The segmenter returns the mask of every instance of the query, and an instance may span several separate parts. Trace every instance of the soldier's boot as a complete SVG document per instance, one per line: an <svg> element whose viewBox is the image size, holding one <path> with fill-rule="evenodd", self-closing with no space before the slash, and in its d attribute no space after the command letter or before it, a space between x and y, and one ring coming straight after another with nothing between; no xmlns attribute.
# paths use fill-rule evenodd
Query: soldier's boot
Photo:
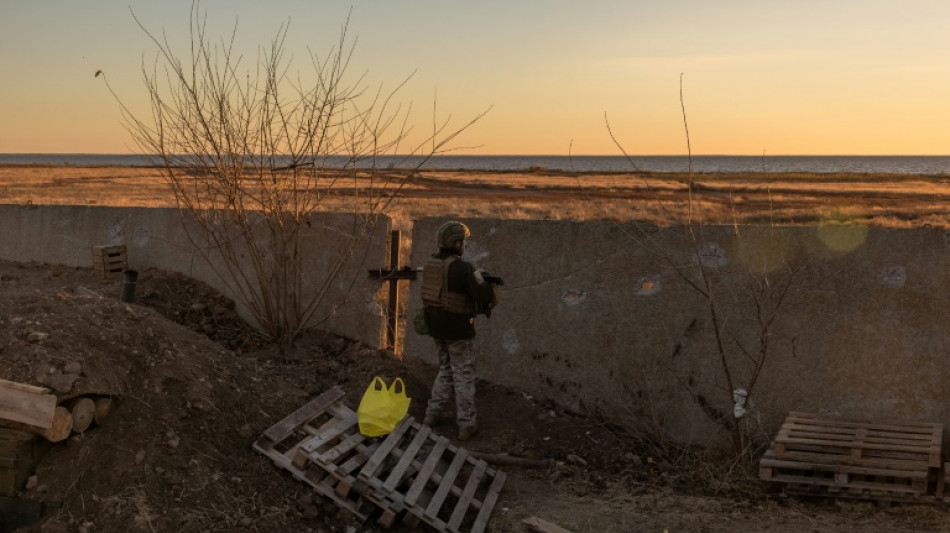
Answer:
<svg viewBox="0 0 950 533"><path fill-rule="evenodd" d="M458 440L463 441L467 440L476 434L478 430L478 426L477 422L472 422L471 424L461 427L458 434Z"/></svg>

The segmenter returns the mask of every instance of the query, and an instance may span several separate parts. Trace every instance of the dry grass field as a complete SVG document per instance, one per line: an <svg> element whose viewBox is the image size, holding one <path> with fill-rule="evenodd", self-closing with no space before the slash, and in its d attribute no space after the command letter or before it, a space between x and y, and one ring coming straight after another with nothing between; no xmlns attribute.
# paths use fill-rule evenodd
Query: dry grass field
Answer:
<svg viewBox="0 0 950 533"><path fill-rule="evenodd" d="M578 174L540 170L531 172L426 171L404 182L398 174L370 181L364 178L338 180L320 208L328 210L360 208L357 202L366 196L353 194L356 189L394 196L389 214L399 221L434 215L523 219L588 220L592 219L643 220L665 225L689 220L695 223L803 225L833 223L858 223L901 228L950 226L950 175L845 174L815 174L793 173L751 174L588 173ZM174 206L160 169L135 167L93 167L0 165L0 204L88 204L122 206Z"/></svg>

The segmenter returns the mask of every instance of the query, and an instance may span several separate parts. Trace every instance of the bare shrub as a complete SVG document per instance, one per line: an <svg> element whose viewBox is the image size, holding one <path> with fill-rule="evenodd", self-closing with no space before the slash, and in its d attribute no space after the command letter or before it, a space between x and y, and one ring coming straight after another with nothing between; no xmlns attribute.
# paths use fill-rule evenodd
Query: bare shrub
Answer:
<svg viewBox="0 0 950 533"><path fill-rule="evenodd" d="M714 192L696 186L693 179L690 141L681 75L679 92L689 164L684 186L687 197L685 209L681 206L674 211L659 203L663 221L660 225L669 227L672 231L659 233L642 222L622 223L605 211L605 218L611 219L631 242L660 258L677 278L688 286L702 300L711 348L707 353L716 358L720 374L712 384L717 396L711 399L697 390L698 381L692 375L678 378L698 407L708 418L728 431L731 437L733 450L737 459L751 460L755 454L757 444L751 441L750 434L757 429L755 417L749 416L756 385L775 348L775 321L779 317L798 270L788 265L758 272L748 269L740 286L727 286L715 265L716 258L712 256L702 230L704 217L696 208L703 205L699 197L705 193ZM636 164L612 132L608 121L606 126L611 138L633 169L637 170ZM658 198L660 191L654 187L650 174L638 172L648 191ZM751 331L743 331L734 326L734 322L755 324ZM727 315L745 314L745 320L726 320ZM662 442L661 429L657 427L655 442ZM734 227L736 237L742 239L737 222Z"/></svg>
<svg viewBox="0 0 950 533"><path fill-rule="evenodd" d="M369 88L362 78L349 76L353 47L347 41L347 23L342 26L338 44L322 57L310 52L310 73L297 73L284 47L289 25L282 25L269 45L260 49L256 61L247 65L236 51L237 24L229 40L212 41L206 30L207 15L194 4L190 16L191 41L188 55L178 56L168 41L147 29L132 13L136 22L156 46L156 59L150 69L143 66L142 75L151 104L151 117L137 116L116 96L129 130L142 153L157 156L196 249L267 336L285 346L304 329L320 324L340 305L339 286L353 289L358 270L345 268L366 255L374 229L397 194L432 155L449 150L447 145L485 113L456 129L433 117L432 134L410 145L410 106L397 105L395 98L409 77L390 91ZM318 220L315 216L331 200L336 209L348 212L349 222L325 228L326 247L308 240L306 246L332 255L319 272L306 271L305 235ZM382 165L379 158L398 154L412 157ZM339 279L352 270L351 279Z"/></svg>

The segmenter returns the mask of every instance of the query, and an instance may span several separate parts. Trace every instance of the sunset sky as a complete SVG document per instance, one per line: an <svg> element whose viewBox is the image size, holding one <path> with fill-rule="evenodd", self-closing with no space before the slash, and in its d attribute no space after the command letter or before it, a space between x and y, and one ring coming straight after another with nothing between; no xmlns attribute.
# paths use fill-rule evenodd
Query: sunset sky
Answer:
<svg viewBox="0 0 950 533"><path fill-rule="evenodd" d="M237 40L248 61L255 61L257 47L269 43L282 23L291 21L286 46L301 74L309 74L308 47L323 55L336 41L350 11L349 35L357 40L352 69L372 84L392 88L415 71L399 101L412 102L414 124L431 129L433 101L439 117L460 125L491 106L491 111L455 143L470 154L618 155L605 124L605 114L618 140L630 154L685 155L687 148L680 102L681 73L692 154L779 155L950 155L950 3L945 0L797 0L793 1L603 0L586 2L551 0L465 2L422 0L343 2L315 0L207 0L200 5L208 14L212 36L229 35L237 20ZM152 32L165 32L174 47L187 54L190 0L138 1L4 0L0 7L0 153L129 153L135 151L114 100L95 71L102 69L119 97L136 112L149 113L140 67L155 58L155 47L133 20L130 8Z"/></svg>

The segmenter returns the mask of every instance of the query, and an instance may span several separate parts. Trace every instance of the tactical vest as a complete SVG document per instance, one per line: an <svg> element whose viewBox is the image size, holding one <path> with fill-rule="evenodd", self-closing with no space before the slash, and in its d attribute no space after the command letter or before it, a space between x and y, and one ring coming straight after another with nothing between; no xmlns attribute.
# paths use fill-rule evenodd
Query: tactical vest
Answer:
<svg viewBox="0 0 950 533"><path fill-rule="evenodd" d="M427 306L441 308L447 311L460 314L475 314L475 304L468 294L448 291L448 274L450 265L460 258L454 255L442 259L433 257L429 259L423 268L422 296L423 304Z"/></svg>

